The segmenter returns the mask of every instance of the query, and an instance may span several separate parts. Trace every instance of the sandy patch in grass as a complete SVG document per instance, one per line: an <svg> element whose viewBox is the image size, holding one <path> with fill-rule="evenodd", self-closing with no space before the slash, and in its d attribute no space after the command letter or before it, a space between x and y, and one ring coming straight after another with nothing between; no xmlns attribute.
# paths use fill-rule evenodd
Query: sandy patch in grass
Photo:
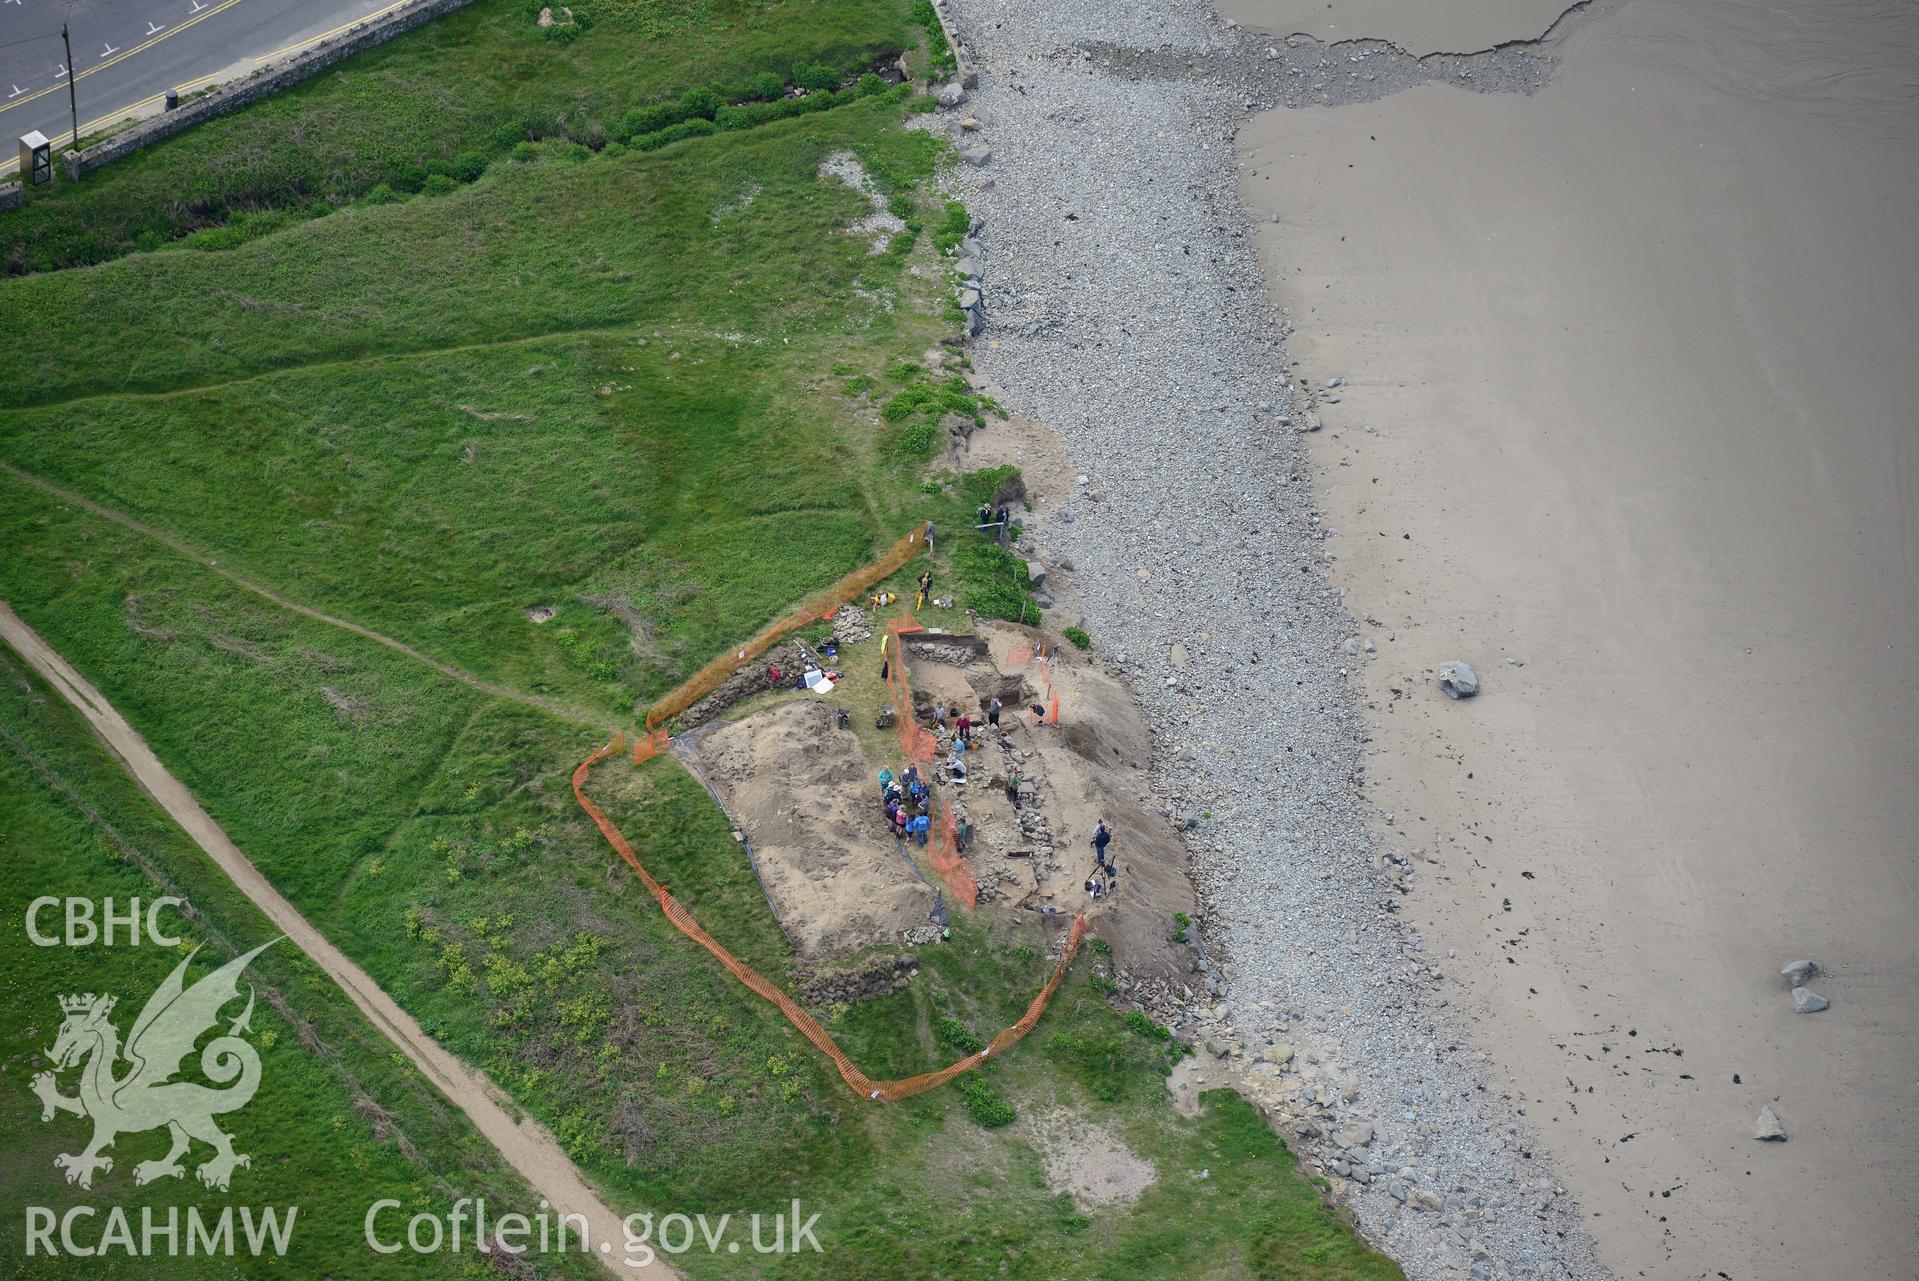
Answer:
<svg viewBox="0 0 1919 1281"><path fill-rule="evenodd" d="M869 255L883 254L891 243L893 236L905 230L905 223L889 211L885 196L878 188L856 155L848 150L831 153L821 164L818 171L821 177L837 179L866 197L872 209L869 215L851 224L848 230L855 235L869 236Z"/></svg>
<svg viewBox="0 0 1919 1281"><path fill-rule="evenodd" d="M1040 1154L1048 1186L1056 1193L1068 1193L1082 1212L1132 1205L1157 1179L1156 1166L1131 1151L1117 1136L1103 1126L1088 1123L1061 1108L1022 1123L1022 1132Z"/></svg>

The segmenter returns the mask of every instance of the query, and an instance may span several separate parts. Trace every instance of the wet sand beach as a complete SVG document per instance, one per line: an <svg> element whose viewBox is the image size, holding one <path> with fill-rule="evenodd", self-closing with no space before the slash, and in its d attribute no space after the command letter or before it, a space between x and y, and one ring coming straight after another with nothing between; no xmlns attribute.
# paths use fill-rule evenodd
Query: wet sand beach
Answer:
<svg viewBox="0 0 1919 1281"><path fill-rule="evenodd" d="M1428 857L1406 909L1459 988L1455 1000L1581 1205L1602 1257L1620 1276L1911 1278L1919 1271L1919 857L1919 116L1919 8L1893 1L1602 3L1564 21L1549 48L1563 64L1538 94L1481 94L1439 83L1354 105L1265 112L1239 133L1243 187L1276 300L1297 328L1286 353L1321 401L1314 478L1356 635L1375 643L1363 675L1372 822L1380 846ZM1489 7L1465 6L1457 40L1429 5L1412 25L1408 50L1486 48ZM1226 15L1269 31L1395 38L1395 30L1300 26L1300 6L1233 0ZM1779 967L1798 956L1817 960L1828 1011L1797 1014ZM1435 690L1433 669L1457 658L1479 670L1484 694L1455 704ZM1770 1104L1790 1139L1758 1143L1752 1126ZM1540 35L1538 16L1515 4L1505 40Z"/></svg>

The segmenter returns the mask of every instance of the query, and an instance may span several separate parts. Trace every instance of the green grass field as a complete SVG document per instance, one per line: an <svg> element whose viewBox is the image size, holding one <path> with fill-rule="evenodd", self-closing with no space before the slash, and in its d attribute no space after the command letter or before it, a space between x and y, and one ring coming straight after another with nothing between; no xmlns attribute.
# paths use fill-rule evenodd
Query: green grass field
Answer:
<svg viewBox="0 0 1919 1281"><path fill-rule="evenodd" d="M185 1179L134 1186L133 1165L166 1151L163 1132L123 1136L112 1150L116 1166L89 1191L65 1185L53 1167L56 1153L80 1151L89 1131L85 1121L64 1115L44 1124L29 1087L61 1020L58 995L108 991L121 997L115 1021L124 1030L166 973L196 945L206 950L193 976L275 936L267 922L95 743L79 718L8 650L0 647L0 862L9 870L0 893L0 960L9 976L0 999L0 1064L9 1106L0 1109L0 1173L13 1206L37 1205L58 1214L83 1203L123 1205L129 1213L195 1205L214 1211L228 1200L194 1183L191 1167L208 1154L196 1146ZM463 1262L447 1255L374 1256L361 1242L365 1207L386 1196L416 1208L482 1195L499 1205L533 1205L524 1184L497 1169L494 1152L317 970L283 945L260 955L246 973L261 995L252 1021L263 1060L260 1092L230 1128L253 1163L233 1176L233 1203L298 1209L282 1273L318 1276L340 1257L364 1258L356 1277L458 1277ZM155 946L38 949L23 928L29 902L42 894L147 902L167 893L186 900L194 920L169 912L160 923L185 942L178 952ZM18 1223L0 1236L0 1276L100 1276L97 1261L26 1256ZM141 1265L139 1277L194 1278L208 1275L206 1260L179 1258ZM594 1276L574 1258L540 1260L539 1276ZM59 933L58 910L42 915L41 928Z"/></svg>
<svg viewBox="0 0 1919 1281"><path fill-rule="evenodd" d="M742 87L766 72L791 82L796 67L819 64L848 75L866 70L877 55L911 46L919 32L904 4L888 0L583 0L571 8L593 25L566 43L541 33L534 22L541 5L520 0L478 0L470 6L353 60L350 73L318 76L275 98L214 121L88 176L83 184L33 192L25 212L0 220L0 268L12 274L104 261L135 249L158 249L197 229L231 225L237 215L298 213L357 200L380 183L416 189L432 173L453 173L465 157L492 162L523 140L557 139L597 146L617 132L625 112L709 84Z"/></svg>
<svg viewBox="0 0 1919 1281"><path fill-rule="evenodd" d="M926 1277L983 1272L1015 1277L1390 1277L1398 1273L1343 1229L1257 1114L1223 1093L1190 1120L1174 1113L1162 1081L1180 1048L1127 1026L1090 951L1031 1038L975 1079L895 1106L858 1101L791 1027L670 926L571 800L571 767L667 688L929 518L942 527L941 581L988 614L1026 606L1019 561L952 533L1000 477L931 470L943 411L989 414L937 370L953 330L939 255L965 221L930 192L940 144L902 127L909 107L893 93L858 93L830 110L648 149L591 151L592 124L642 102L780 67L856 68L921 38L914 12L889 0L580 5L593 24L566 44L530 35L523 9L482 0L468 11L35 204L0 232L38 251L91 236L98 265L0 279L0 356L0 595L109 698L293 903L451 1049L484 1068L553 1131L617 1209L768 1212L797 1196L820 1213L825 1255L683 1257L693 1276ZM923 1072L1016 1018L1047 970L1040 923L978 915L920 954L920 977L895 996L818 1013L873 1076ZM677 764L604 765L593 790L654 870L737 955L779 979L794 961L723 816ZM237 190L299 164L350 197L374 186L393 157L449 153L537 107L566 115L566 140L496 150L483 174L440 194L357 204L206 245L145 248L138 210L186 228L158 190L161 156L180 190ZM1049 1183L1035 1122L1110 1132L1154 1169L1132 1207L1083 1210ZM820 170L842 152L856 156L904 230L874 253L869 198ZM412 645L427 662L279 604L234 579ZM380 122L456 93L461 107L415 133ZM20 1014L13 1072L25 1072L39 1024ZM53 875L74 833L39 842ZM307 155L287 139L310 128L333 140ZM49 484L123 515L120 521L49 492ZM0 701L0 728L32 710Z"/></svg>

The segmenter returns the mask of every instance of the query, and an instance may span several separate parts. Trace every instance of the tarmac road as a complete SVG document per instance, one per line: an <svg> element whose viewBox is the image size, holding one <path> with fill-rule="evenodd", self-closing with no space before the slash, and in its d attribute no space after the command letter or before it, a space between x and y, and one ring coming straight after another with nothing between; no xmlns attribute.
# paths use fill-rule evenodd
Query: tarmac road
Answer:
<svg viewBox="0 0 1919 1281"><path fill-rule="evenodd" d="M0 0L0 175L18 167L18 137L37 129L53 141L55 157L71 144L73 129L65 51L59 35L63 21L70 26L81 137L128 116L159 111L167 89L188 93L237 76L375 14L400 7L401 0Z"/></svg>

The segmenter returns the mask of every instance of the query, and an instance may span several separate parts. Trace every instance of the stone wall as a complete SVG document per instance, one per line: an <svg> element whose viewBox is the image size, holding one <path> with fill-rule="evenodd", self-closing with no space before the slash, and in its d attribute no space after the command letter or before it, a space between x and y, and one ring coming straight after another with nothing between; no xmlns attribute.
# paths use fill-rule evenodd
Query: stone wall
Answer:
<svg viewBox="0 0 1919 1281"><path fill-rule="evenodd" d="M143 121L79 152L67 151L62 158L67 178L72 180L118 158L196 125L281 91L343 59L383 43L430 20L465 6L471 0L421 0L320 42L287 59L220 86L201 97L185 101L174 110ZM8 207L0 197L0 209Z"/></svg>
<svg viewBox="0 0 1919 1281"><path fill-rule="evenodd" d="M955 56L956 70L953 79L967 89L977 88L977 74L971 63L970 50L961 42L949 8L949 0L932 0L932 5L940 25Z"/></svg>

